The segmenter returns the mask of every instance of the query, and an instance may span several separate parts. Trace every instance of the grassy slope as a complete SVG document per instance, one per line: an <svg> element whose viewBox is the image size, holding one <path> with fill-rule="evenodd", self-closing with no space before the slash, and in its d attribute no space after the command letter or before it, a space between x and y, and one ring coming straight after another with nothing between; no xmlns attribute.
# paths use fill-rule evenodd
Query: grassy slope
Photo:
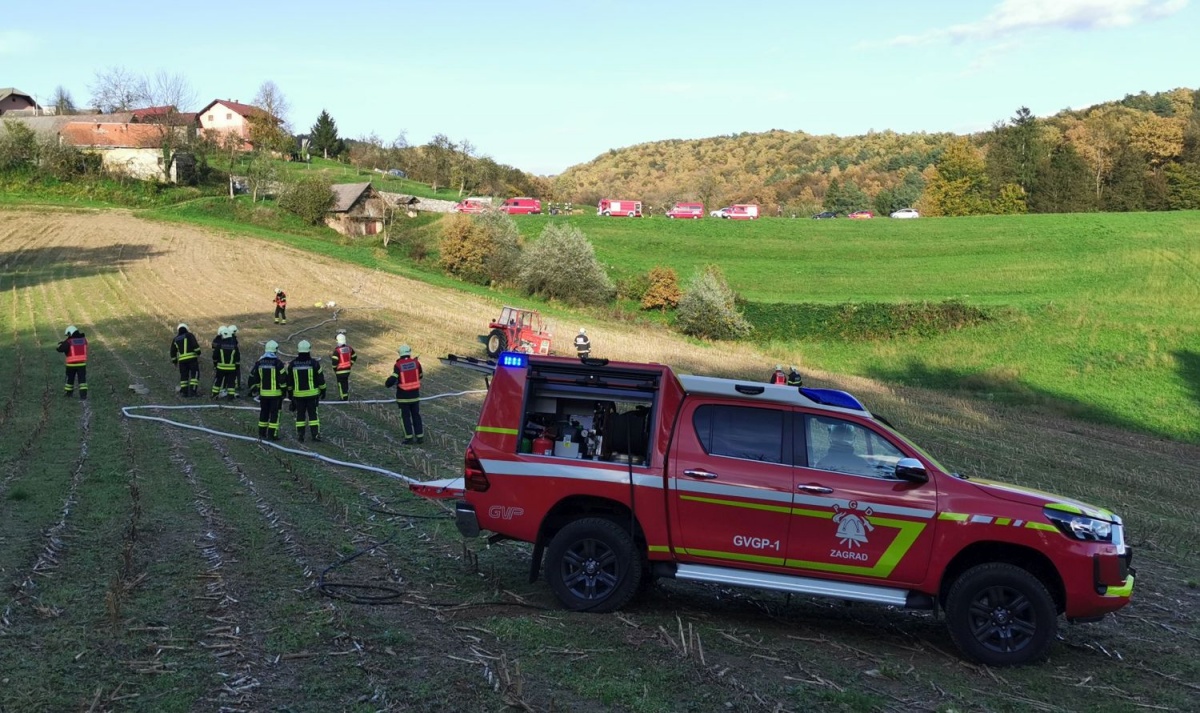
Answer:
<svg viewBox="0 0 1200 713"><path fill-rule="evenodd" d="M290 162L282 161L277 162L278 168L282 175L289 178L318 175L335 184L346 183L356 183L370 181L378 190L422 197L456 201L460 200L457 189L441 188L434 191L429 185L406 179L396 178L369 170L362 170L350 165L313 156L311 163ZM234 172L245 171L245 160L239 165L235 165ZM216 165L227 167L218 160Z"/></svg>
<svg viewBox="0 0 1200 713"><path fill-rule="evenodd" d="M931 339L849 343L810 339L763 345L782 361L916 385L977 391L989 398L1064 404L1074 413L1190 441L1200 440L1200 327L1197 322L1200 287L1200 224L1195 213L1035 215L947 219L847 221L763 220L758 222L638 220L571 218L593 241L598 256L617 278L668 264L685 279L703 264L720 264L734 289L750 301L769 303L887 302L958 299L970 304L1006 309L1010 317L991 324ZM519 222L526 236L535 236L543 223L530 219Z"/></svg>

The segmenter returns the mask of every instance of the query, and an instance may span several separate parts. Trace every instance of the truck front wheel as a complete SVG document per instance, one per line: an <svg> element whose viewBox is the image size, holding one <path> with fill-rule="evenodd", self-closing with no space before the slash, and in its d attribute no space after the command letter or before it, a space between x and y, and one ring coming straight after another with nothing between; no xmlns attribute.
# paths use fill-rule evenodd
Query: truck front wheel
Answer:
<svg viewBox="0 0 1200 713"><path fill-rule="evenodd" d="M1022 665L1042 658L1053 641L1057 626L1057 613L1053 598L1045 586L1036 576L1017 566L1005 563L990 563L975 566L963 573L953 584L946 601L947 620L950 633L956 644L966 657L980 663L993 666Z"/></svg>
<svg viewBox="0 0 1200 713"><path fill-rule="evenodd" d="M623 607L637 593L643 574L643 567L628 529L610 520L598 518L586 518L572 522L561 529L550 542L546 552L545 576L555 594L566 608L573 611L610 612Z"/></svg>

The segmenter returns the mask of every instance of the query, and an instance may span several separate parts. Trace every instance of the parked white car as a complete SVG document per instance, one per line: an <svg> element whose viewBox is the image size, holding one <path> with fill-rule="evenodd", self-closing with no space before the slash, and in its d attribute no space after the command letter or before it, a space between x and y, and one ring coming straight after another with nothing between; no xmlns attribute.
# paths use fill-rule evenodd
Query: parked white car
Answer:
<svg viewBox="0 0 1200 713"><path fill-rule="evenodd" d="M710 211L710 218L727 218L731 207L726 207L719 209Z"/></svg>
<svg viewBox="0 0 1200 713"><path fill-rule="evenodd" d="M917 210L910 208L905 208L896 211L890 214L890 218L901 219L912 219L919 218L919 214Z"/></svg>

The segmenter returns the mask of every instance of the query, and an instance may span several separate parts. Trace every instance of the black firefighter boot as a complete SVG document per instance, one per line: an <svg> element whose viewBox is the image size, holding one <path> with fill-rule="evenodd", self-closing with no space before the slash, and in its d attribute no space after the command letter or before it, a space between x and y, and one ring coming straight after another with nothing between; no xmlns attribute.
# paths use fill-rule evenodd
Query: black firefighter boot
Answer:
<svg viewBox="0 0 1200 713"><path fill-rule="evenodd" d="M86 387L80 388L80 400L88 400L88 391Z"/></svg>
<svg viewBox="0 0 1200 713"><path fill-rule="evenodd" d="M304 442L305 436L304 426L300 426L297 430L297 438L298 442Z"/></svg>
<svg viewBox="0 0 1200 713"><path fill-rule="evenodd" d="M312 438L312 442L320 442L321 440L319 433L319 426L310 424L309 428L309 432Z"/></svg>

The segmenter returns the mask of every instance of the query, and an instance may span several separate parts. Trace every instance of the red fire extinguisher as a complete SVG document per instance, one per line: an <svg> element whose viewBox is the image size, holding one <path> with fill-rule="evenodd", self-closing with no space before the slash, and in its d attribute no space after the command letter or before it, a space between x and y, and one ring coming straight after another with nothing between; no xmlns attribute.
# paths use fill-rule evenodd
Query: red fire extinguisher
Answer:
<svg viewBox="0 0 1200 713"><path fill-rule="evenodd" d="M532 446L534 455L553 455L553 441L547 437L546 433L544 430L533 442Z"/></svg>

